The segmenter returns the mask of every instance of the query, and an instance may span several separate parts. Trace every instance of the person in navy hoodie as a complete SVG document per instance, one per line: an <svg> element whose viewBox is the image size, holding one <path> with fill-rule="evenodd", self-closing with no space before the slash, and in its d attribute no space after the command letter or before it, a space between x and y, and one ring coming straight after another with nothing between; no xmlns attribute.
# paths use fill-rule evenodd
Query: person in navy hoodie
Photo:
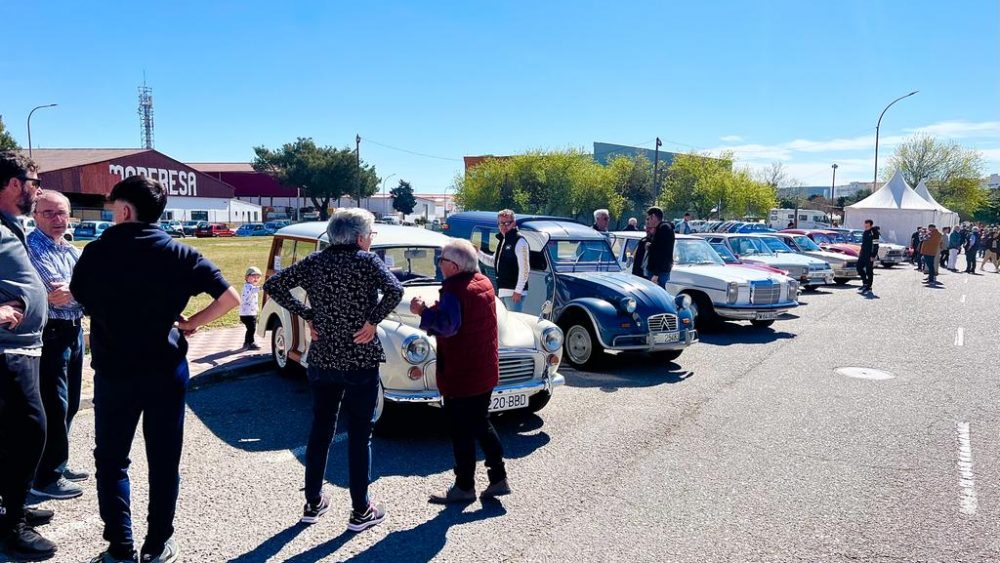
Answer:
<svg viewBox="0 0 1000 563"><path fill-rule="evenodd" d="M167 193L159 182L143 176L132 176L115 185L109 195L116 224L106 229L99 239L88 244L80 255L69 290L91 318L91 345L94 374L95 459L99 510L109 548L94 559L92 563L138 562L133 543L128 466L133 439L141 416L149 469L149 507L147 536L140 552L143 563L169 563L178 560L179 549L173 538L173 523L179 490L179 465L181 456L188 372L186 337L240 304L240 298L217 267L192 247L178 243L156 225L167 203ZM214 301L187 319L181 315L191 297L207 292Z"/></svg>

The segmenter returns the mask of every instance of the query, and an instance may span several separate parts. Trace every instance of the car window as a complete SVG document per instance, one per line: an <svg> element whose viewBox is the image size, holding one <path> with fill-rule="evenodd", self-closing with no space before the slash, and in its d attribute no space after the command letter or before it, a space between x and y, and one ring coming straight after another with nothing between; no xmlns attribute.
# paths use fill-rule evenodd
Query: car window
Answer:
<svg viewBox="0 0 1000 563"><path fill-rule="evenodd" d="M704 241L696 240L680 240L676 242L674 250L674 260L676 264L697 265L721 265L725 263L713 249L710 244Z"/></svg>
<svg viewBox="0 0 1000 563"><path fill-rule="evenodd" d="M812 238L815 242L819 244L830 243L831 241L825 234L819 233L815 233Z"/></svg>
<svg viewBox="0 0 1000 563"><path fill-rule="evenodd" d="M481 226L474 229L470 237L471 242L476 248L485 253L494 254L496 250L498 242L496 238L498 231L496 228Z"/></svg>
<svg viewBox="0 0 1000 563"><path fill-rule="evenodd" d="M620 263L616 260L607 240L570 240L550 241L546 246L551 261L556 271L561 272L588 271L621 271Z"/></svg>
<svg viewBox="0 0 1000 563"><path fill-rule="evenodd" d="M736 264L740 262L725 245L721 243L715 243L710 245L726 264Z"/></svg>
<svg viewBox="0 0 1000 563"><path fill-rule="evenodd" d="M296 259L296 247L297 241L293 239L282 239L277 243L278 247L275 253L273 267L276 272L293 265Z"/></svg>
<svg viewBox="0 0 1000 563"><path fill-rule="evenodd" d="M774 237L763 237L757 240L762 241L772 252L779 253L794 253L794 251L778 238Z"/></svg>
<svg viewBox="0 0 1000 563"><path fill-rule="evenodd" d="M435 284L443 282L443 276L438 266L441 252L441 248L431 247L377 247L372 249L383 261L393 274L405 285Z"/></svg>
<svg viewBox="0 0 1000 563"><path fill-rule="evenodd" d="M821 250L818 245L814 242L808 237L803 235L793 237L796 244L804 251L817 251Z"/></svg>

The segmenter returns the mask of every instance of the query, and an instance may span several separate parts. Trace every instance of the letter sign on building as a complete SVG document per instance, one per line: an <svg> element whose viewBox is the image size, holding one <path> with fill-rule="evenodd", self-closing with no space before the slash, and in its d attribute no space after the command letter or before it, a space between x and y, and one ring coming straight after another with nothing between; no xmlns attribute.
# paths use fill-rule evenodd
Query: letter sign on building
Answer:
<svg viewBox="0 0 1000 563"><path fill-rule="evenodd" d="M144 176L159 181L169 195L178 196L197 196L197 177L195 173L182 170L137 167L129 166L125 167L121 165L109 164L109 172L123 179L136 175Z"/></svg>

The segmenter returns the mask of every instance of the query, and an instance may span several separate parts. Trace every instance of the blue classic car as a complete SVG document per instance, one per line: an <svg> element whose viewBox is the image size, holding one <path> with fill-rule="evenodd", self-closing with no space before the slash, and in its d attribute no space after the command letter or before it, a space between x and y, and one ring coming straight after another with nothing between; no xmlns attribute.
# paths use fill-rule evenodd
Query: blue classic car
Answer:
<svg viewBox="0 0 1000 563"><path fill-rule="evenodd" d="M603 358L605 350L648 352L661 359L672 361L688 346L697 341L689 297L681 296L675 299L659 286L623 271L605 236L589 227L563 218L533 216L518 216L517 221L519 232L529 243L531 268L524 308L525 313L546 315L564 330L564 358L578 368L592 368ZM493 256L498 244L496 212L464 212L449 216L444 232L454 237L469 239L479 250L483 272L494 280Z"/></svg>

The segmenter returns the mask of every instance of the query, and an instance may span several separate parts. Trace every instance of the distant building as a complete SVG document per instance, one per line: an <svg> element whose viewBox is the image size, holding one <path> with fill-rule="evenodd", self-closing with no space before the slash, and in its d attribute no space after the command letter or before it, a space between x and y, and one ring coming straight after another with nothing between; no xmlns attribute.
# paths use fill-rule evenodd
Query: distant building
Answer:
<svg viewBox="0 0 1000 563"><path fill-rule="evenodd" d="M991 190L1000 188L1000 174L994 173L984 180L984 184L986 188Z"/></svg>
<svg viewBox="0 0 1000 563"><path fill-rule="evenodd" d="M801 186L797 187L792 187L778 188L777 193L778 197L788 199L796 197L807 198L817 196L829 199L831 198L831 186ZM860 191L871 191L872 182L852 182L846 185L836 186L834 195L838 198L843 197L848 197L854 195ZM877 187L881 187L882 182L876 184Z"/></svg>

